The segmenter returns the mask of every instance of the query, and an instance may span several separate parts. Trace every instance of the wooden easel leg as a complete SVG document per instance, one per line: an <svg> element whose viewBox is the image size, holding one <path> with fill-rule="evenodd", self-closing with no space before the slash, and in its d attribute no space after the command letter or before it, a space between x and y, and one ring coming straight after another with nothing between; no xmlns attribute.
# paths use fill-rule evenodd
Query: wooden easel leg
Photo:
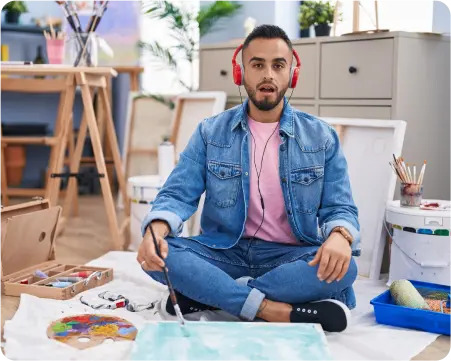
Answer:
<svg viewBox="0 0 451 361"><path fill-rule="evenodd" d="M106 81L106 92L108 95L108 106L102 101L102 97L99 96L99 105L102 109L103 119L103 126L107 128L107 123L106 119L107 115L105 112L107 106L111 114L112 94L112 81L110 76L105 77ZM114 164L107 164L106 166L110 182L110 186L113 190L114 184ZM108 136L104 139L105 156L110 160L112 156L111 147ZM99 91L100 94L100 88Z"/></svg>
<svg viewBox="0 0 451 361"><path fill-rule="evenodd" d="M94 110L92 103L92 96L84 73L77 74L77 82L81 89L82 98L88 127L95 159L97 168L99 174L103 174L104 176L100 178L100 182L105 204L105 208L108 220L113 243L113 248L116 250L120 250L123 246L119 232L118 224L113 199L106 169L105 161L102 148Z"/></svg>
<svg viewBox="0 0 451 361"><path fill-rule="evenodd" d="M60 177L51 178L51 174L61 172L63 168L67 141L67 136L69 125L69 120L71 116L74 101L75 89L74 75L67 76L67 88L63 99L64 103L60 119L59 118L60 125L56 136L58 140L54 152L55 153L51 159L49 167L50 173L47 178L46 196L49 200L51 206L57 205L61 181Z"/></svg>
<svg viewBox="0 0 451 361"><path fill-rule="evenodd" d="M115 131L114 130L114 124L113 120L107 92L106 88L99 88L99 94L103 104L104 104L105 113L106 117L105 118L106 124L105 124L108 143L110 147L114 163L115 168L120 190L122 194L124 205L125 212L127 216L130 215L130 210L123 168L117 140Z"/></svg>
<svg viewBox="0 0 451 361"><path fill-rule="evenodd" d="M83 112L82 120L81 121L76 145L72 157L71 156L70 171L72 173L78 173L79 171L81 158L86 137L87 131L87 124L85 112ZM69 179L66 197L63 209L63 213L64 217L70 217L71 205L74 197L78 189L78 182L76 178L70 177Z"/></svg>
<svg viewBox="0 0 451 361"><path fill-rule="evenodd" d="M1 150L1 197L2 205L4 206L8 206L9 204L8 190L7 181L7 177L5 159L5 155L6 145L4 148L2 145Z"/></svg>
<svg viewBox="0 0 451 361"><path fill-rule="evenodd" d="M70 207L69 210L72 209L74 216L78 216L79 212L78 193L78 188L77 184L74 188L70 190L67 186L66 199L69 197L68 193L71 192L70 194L71 201L69 204ZM68 133L68 141L69 157L71 160L74 158L75 146L74 135L74 131L73 114L70 119ZM70 183L71 178L69 178ZM65 204L66 207L66 201ZM70 211L69 214L70 216Z"/></svg>

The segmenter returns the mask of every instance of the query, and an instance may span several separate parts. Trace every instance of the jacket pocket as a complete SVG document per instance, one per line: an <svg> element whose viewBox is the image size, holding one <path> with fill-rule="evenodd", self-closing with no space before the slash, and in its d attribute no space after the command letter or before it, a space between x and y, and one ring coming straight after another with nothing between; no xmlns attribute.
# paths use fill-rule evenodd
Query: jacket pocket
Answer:
<svg viewBox="0 0 451 361"><path fill-rule="evenodd" d="M291 185L295 203L296 210L302 213L316 213L320 205L323 184L324 168L323 166L312 166L308 167L302 168L291 171Z"/></svg>
<svg viewBox="0 0 451 361"><path fill-rule="evenodd" d="M206 200L212 200L217 207L229 207L236 204L240 186L241 174L241 166L235 164L213 161L208 161L207 166L209 173L207 179L207 191Z"/></svg>

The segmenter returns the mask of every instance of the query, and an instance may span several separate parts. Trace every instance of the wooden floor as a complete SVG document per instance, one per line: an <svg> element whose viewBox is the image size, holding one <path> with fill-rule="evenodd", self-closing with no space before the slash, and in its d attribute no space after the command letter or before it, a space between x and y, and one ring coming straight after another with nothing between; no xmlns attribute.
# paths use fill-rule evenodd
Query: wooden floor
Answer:
<svg viewBox="0 0 451 361"><path fill-rule="evenodd" d="M103 199L99 196L81 196L79 204L81 217L73 217L68 220L63 234L58 237L56 245L56 257L60 262L82 264L101 256L110 250L112 244L110 239L106 216L104 210ZM413 359L418 360L441 360L449 353L450 347L450 338L446 336L441 336ZM1 316L2 338L3 342L3 329L4 321L12 318L17 309L19 302L19 298L6 296L2 296L1 301Z"/></svg>

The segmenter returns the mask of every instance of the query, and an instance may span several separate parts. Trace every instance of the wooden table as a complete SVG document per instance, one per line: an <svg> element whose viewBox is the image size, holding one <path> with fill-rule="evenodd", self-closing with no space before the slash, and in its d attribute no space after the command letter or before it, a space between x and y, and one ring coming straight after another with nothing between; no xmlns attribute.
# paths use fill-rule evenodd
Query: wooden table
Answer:
<svg viewBox="0 0 451 361"><path fill-rule="evenodd" d="M70 174L78 173L83 147L88 130L89 132L100 182L112 240L113 249L118 250L124 247L123 238L120 233L125 227L119 228L105 161L96 115L93 106L93 95L96 91L104 114L102 127L105 131L123 199L128 203L125 181L116 137L107 87L109 78L118 74L112 67L76 67L64 65L25 65L23 66L2 66L1 75L9 75L2 79L2 87L10 90L17 86L27 83L36 89L41 84L47 83L45 90L52 88L59 89L64 85L61 95L59 107L51 149L45 195L52 205L57 205L60 187L68 134L73 126L71 117L76 87L80 88L82 97L83 109L83 114L76 145L70 160ZM64 204L66 211L71 208L74 194L77 186L76 177L70 176ZM36 79L35 76L44 76L44 79ZM126 206L126 214L129 215L129 210Z"/></svg>

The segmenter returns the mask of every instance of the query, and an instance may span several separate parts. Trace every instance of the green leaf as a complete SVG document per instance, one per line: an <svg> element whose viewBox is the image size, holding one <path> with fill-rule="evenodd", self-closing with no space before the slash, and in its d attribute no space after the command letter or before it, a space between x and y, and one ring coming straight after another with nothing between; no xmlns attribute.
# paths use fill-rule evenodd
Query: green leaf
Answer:
<svg viewBox="0 0 451 361"><path fill-rule="evenodd" d="M205 35L210 32L220 19L229 17L235 14L242 6L242 5L236 2L230 1L216 1L212 4L202 6L196 19L199 25L199 32L201 37Z"/></svg>

